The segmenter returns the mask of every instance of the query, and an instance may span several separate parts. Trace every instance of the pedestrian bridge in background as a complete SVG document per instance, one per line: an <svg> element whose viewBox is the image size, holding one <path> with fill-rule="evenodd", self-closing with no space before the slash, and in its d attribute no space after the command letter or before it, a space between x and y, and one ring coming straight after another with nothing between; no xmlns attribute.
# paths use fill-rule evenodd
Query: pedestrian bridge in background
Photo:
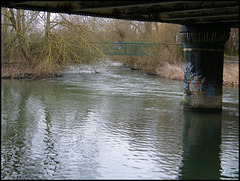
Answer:
<svg viewBox="0 0 240 181"><path fill-rule="evenodd" d="M182 45L180 44L173 44L155 43L148 43L130 42L94 42L93 44L99 48L104 54L109 55L123 55L142 56L147 56L151 54L160 48L168 48L168 49L172 46L182 47Z"/></svg>

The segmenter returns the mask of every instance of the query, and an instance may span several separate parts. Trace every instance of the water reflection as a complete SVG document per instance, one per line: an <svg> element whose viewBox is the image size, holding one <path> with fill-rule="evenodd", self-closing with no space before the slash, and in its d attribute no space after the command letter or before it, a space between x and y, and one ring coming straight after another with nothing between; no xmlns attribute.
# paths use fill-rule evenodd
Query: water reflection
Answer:
<svg viewBox="0 0 240 181"><path fill-rule="evenodd" d="M134 179L138 178L145 179L180 179L205 178L209 179L238 178L238 142L239 137L238 122L239 115L238 110L238 97L237 93L229 90L225 93L223 110L222 114L205 114L182 111L182 84L177 81L172 81L152 76L148 76L126 69L119 69L103 74L68 74L63 77L54 79L33 81L21 80L2 80L1 95L2 112L1 121L1 179L8 179Z"/></svg>
<svg viewBox="0 0 240 181"><path fill-rule="evenodd" d="M27 157L30 144L26 144L27 140L26 138L26 134L31 134L31 132L28 132L28 128L25 121L26 119L26 114L25 109L26 103L25 98L29 97L31 91L29 87L28 87L27 91L22 91L22 89L17 89L18 84L14 84L13 88L10 90L11 84L10 82L1 88L1 108L5 109L6 108L12 111L8 113L2 111L1 128L1 146L2 150L1 155L1 178L10 178L7 176L11 175L15 178L20 178L25 171L26 170L21 168L28 162ZM5 99L6 96L9 99Z"/></svg>
<svg viewBox="0 0 240 181"><path fill-rule="evenodd" d="M72 179L86 176L87 179L96 176L96 159L97 151L96 147L98 143L98 136L94 134L92 114L91 103L96 105L95 101L91 102L90 100L86 101L84 92L75 96L74 90L42 81L20 81L18 80L8 81L3 80L1 92L2 96L1 102L2 106L1 133L1 144L2 148L1 157L1 179L43 179L70 178ZM85 101L86 104L80 104Z"/></svg>
<svg viewBox="0 0 240 181"><path fill-rule="evenodd" d="M183 114L183 151L182 156L183 158L182 163L179 179L219 179L220 177L221 162L220 159L221 134L222 113L200 113L196 112L184 111Z"/></svg>

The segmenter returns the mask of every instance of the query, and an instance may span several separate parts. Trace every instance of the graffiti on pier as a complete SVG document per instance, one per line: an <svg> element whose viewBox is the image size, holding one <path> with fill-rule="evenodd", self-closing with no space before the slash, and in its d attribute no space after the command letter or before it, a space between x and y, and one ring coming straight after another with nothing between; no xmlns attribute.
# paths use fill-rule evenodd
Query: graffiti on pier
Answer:
<svg viewBox="0 0 240 181"><path fill-rule="evenodd" d="M214 87L210 85L205 84L206 77L202 78L201 79L202 75L198 76L199 75L195 75L191 81L189 83L189 89L192 94L198 94L203 95L209 97L213 97L214 95Z"/></svg>
<svg viewBox="0 0 240 181"><path fill-rule="evenodd" d="M201 80L201 78L200 80L201 76L196 76L198 75L194 76L192 80L191 80L189 84L189 88L190 92L192 92L194 94L201 93L202 91L203 84L205 80L205 78Z"/></svg>
<svg viewBox="0 0 240 181"><path fill-rule="evenodd" d="M194 75L193 71L194 73L194 67L191 62L185 62L184 65L184 72L186 75L186 77L193 77Z"/></svg>

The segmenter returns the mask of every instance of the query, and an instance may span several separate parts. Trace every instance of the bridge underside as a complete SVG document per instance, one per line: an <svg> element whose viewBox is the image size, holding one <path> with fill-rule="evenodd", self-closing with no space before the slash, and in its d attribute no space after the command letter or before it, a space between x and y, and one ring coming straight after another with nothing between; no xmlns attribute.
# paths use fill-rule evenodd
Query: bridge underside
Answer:
<svg viewBox="0 0 240 181"><path fill-rule="evenodd" d="M123 19L129 20L150 21L170 23L185 25L202 24L222 24L227 25L231 27L239 27L239 1L2 1L1 4L2 7L16 8L32 10L45 11L73 14L94 16L101 17Z"/></svg>
<svg viewBox="0 0 240 181"><path fill-rule="evenodd" d="M201 111L222 111L222 94L224 46L229 37L230 32L230 28L239 28L239 1L3 1L0 6L11 8L53 12L62 13L84 15L109 18L144 21L151 21L169 23L179 24L183 25L180 31L181 38L184 43L184 103L183 107L186 109ZM137 52L136 47L133 51Z"/></svg>

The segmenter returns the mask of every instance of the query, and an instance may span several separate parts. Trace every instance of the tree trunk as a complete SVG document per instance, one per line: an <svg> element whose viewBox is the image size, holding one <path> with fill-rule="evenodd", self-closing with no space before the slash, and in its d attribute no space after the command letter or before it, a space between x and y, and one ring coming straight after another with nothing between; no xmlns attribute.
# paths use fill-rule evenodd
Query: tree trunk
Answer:
<svg viewBox="0 0 240 181"><path fill-rule="evenodd" d="M152 42L152 37L153 39L152 32L152 22L145 22L145 29L144 38L146 42Z"/></svg>
<svg viewBox="0 0 240 181"><path fill-rule="evenodd" d="M24 45L24 39L25 33L22 31L21 26L21 17L20 10L17 10L16 19L15 16L14 11L11 9L9 9L10 13L10 20L13 26L16 31L18 40L19 40L19 43L21 47L21 50L23 54L27 61L28 61L29 65L32 65L33 61L33 59L31 55L30 51L27 50L27 46Z"/></svg>
<svg viewBox="0 0 240 181"><path fill-rule="evenodd" d="M47 18L45 30L45 37L47 41L49 39L50 31L50 12L47 12Z"/></svg>

